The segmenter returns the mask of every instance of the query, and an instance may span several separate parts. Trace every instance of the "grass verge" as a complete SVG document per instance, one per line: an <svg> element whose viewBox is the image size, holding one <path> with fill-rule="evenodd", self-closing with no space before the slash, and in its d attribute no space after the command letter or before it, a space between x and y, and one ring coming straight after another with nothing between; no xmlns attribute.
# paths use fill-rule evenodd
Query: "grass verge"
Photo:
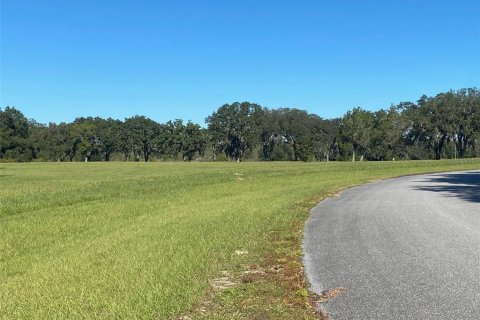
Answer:
<svg viewBox="0 0 480 320"><path fill-rule="evenodd" d="M177 319L305 319L329 320L329 313L324 309L319 309L319 303L331 299L344 292L345 288L336 288L318 295L308 290L308 285L303 272L301 244L303 237L303 226L310 213L311 209L327 197L337 196L344 189L368 182L373 182L387 178L410 175L438 172L480 168L478 160L465 160L460 163L449 161L445 163L434 163L430 168L426 168L422 165L418 168L400 172L383 174L351 185L347 184L330 190L325 193L313 195L291 207L292 219L291 225L286 229L272 232L269 238L269 248L258 264L251 262L237 265L235 272L222 271L230 278L230 286L215 290L210 290L201 305L191 310L189 314L183 315Z"/></svg>

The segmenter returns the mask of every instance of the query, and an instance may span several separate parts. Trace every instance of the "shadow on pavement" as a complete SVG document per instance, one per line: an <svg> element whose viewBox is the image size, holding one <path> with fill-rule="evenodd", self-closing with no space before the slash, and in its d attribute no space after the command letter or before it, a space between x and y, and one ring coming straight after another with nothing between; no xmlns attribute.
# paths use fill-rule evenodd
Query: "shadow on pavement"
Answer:
<svg viewBox="0 0 480 320"><path fill-rule="evenodd" d="M422 185L415 188L415 189L424 191L439 192L445 193L447 196L458 197L463 200L473 202L480 202L480 171L476 171L474 172L448 174L440 174L421 181Z"/></svg>

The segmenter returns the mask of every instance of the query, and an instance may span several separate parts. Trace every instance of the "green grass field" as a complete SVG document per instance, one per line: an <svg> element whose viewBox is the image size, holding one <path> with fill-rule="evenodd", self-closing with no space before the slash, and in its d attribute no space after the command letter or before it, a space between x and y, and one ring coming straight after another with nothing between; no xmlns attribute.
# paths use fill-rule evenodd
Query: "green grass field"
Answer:
<svg viewBox="0 0 480 320"><path fill-rule="evenodd" d="M319 199L346 187L386 177L425 172L480 168L480 160L438 161L359 163L64 163L0 164L0 319L158 319L171 318L194 311L211 289L211 280L220 277L222 271L235 271L243 265L261 261L271 245L271 232L289 233L292 221L306 219L294 208L314 196ZM230 295L230 299L255 299L268 292L243 287L242 295L229 290L218 295ZM282 306L267 306L265 317L282 318ZM234 254L235 250L249 251L244 255ZM239 311L235 318L249 318Z"/></svg>

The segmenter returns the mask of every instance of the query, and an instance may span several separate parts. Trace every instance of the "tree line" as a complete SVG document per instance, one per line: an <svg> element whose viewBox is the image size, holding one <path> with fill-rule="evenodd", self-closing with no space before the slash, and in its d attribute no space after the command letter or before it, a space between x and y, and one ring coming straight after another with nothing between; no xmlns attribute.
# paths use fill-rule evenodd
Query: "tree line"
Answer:
<svg viewBox="0 0 480 320"><path fill-rule="evenodd" d="M121 120L92 117L80 117L69 123L58 123L41 124L32 119L27 119L22 112L12 106L0 110L0 160L5 161L121 161L215 160L300 161L362 160L431 159L475 157L480 156L480 89L468 88L438 94L432 97L422 96L416 103L404 102L373 112L357 107L349 111L341 118L325 119L306 111L293 108L269 109L253 103L246 102L223 105L205 119L206 128L190 121L177 120L160 123L143 116L136 116Z"/></svg>

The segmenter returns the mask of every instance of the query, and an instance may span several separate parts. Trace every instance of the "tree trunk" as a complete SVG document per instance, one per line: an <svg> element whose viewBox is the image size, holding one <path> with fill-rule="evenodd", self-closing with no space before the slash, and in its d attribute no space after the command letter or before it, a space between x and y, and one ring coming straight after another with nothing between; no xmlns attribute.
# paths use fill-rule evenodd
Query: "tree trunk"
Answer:
<svg viewBox="0 0 480 320"><path fill-rule="evenodd" d="M352 153L352 162L355 162L355 151L353 148Z"/></svg>
<svg viewBox="0 0 480 320"><path fill-rule="evenodd" d="M297 145L295 140L293 140L293 145L294 157L294 161L298 161Z"/></svg>
<svg viewBox="0 0 480 320"><path fill-rule="evenodd" d="M468 141L466 137L462 136L462 138L458 141L459 143L457 149L459 159L460 158L464 158L465 156L466 150L468 146Z"/></svg>
<svg viewBox="0 0 480 320"><path fill-rule="evenodd" d="M438 160L442 159L441 158L443 147L445 140L445 136L442 136L439 141L436 148L436 159Z"/></svg>
<svg viewBox="0 0 480 320"><path fill-rule="evenodd" d="M239 148L236 159L236 162L241 162L241 160L243 156L243 150L240 148Z"/></svg>

